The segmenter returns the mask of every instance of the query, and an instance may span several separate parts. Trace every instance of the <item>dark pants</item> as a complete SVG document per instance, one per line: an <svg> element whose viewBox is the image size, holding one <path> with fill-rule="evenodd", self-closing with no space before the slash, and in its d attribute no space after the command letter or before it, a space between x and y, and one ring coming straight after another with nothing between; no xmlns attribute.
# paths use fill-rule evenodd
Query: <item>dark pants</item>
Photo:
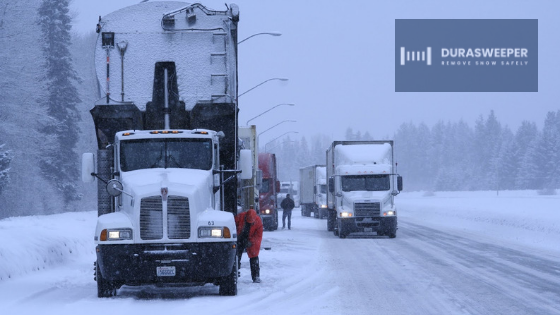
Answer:
<svg viewBox="0 0 560 315"><path fill-rule="evenodd" d="M285 223L286 216L288 219L288 228L291 229L291 222L292 210L283 210L283 214L282 218L283 228L286 226Z"/></svg>
<svg viewBox="0 0 560 315"><path fill-rule="evenodd" d="M259 260L258 255L257 257L249 258L250 262L250 267L252 280L255 281L256 278L260 278L260 271ZM242 268L241 267L241 258L244 250L243 248L238 246L237 254L238 258L238 269Z"/></svg>

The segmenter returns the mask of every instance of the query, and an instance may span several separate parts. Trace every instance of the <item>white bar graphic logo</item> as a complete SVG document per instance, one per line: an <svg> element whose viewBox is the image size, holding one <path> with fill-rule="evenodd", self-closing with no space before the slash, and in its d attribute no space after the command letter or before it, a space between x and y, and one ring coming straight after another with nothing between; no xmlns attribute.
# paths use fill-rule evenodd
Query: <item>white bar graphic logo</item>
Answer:
<svg viewBox="0 0 560 315"><path fill-rule="evenodd" d="M407 62L408 61L422 61L422 62L426 61L427 65L431 65L432 64L431 53L431 47L427 47L426 51L407 51L406 52L405 47L401 47L400 56L400 63L401 65L405 65L405 58Z"/></svg>

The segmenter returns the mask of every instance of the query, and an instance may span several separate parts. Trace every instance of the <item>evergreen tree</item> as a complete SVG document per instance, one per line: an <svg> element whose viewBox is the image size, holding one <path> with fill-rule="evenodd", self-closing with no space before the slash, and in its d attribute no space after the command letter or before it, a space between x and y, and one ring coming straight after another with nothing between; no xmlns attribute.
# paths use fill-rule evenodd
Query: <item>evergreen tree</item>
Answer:
<svg viewBox="0 0 560 315"><path fill-rule="evenodd" d="M39 22L42 32L43 43L42 48L44 56L45 89L47 93L46 98L40 102L46 105L48 115L53 119L41 128L41 131L48 135L53 142L40 163L42 175L52 183L62 195L66 206L72 201L80 199L76 187L76 183L79 177L78 157L74 149L78 140L79 133L77 123L81 119L76 105L80 102L77 90L73 84L80 81L73 68L71 55L69 49L71 42L71 19L69 15L69 0L43 0L38 10Z"/></svg>
<svg viewBox="0 0 560 315"><path fill-rule="evenodd" d="M10 151L3 150L5 149L4 148L5 144L0 144L0 194L2 193L3 187L4 187L9 183L10 175L9 177L10 165L11 160Z"/></svg>
<svg viewBox="0 0 560 315"><path fill-rule="evenodd" d="M544 188L545 189L554 189L558 187L560 183L556 176L558 165L557 165L560 158L560 152L557 144L560 144L559 133L560 130L558 120L560 120L557 116L555 112L548 112L544 124L542 132L538 141L538 145L535 152L535 156L538 167L536 177L541 179L541 185L539 185L538 189Z"/></svg>
<svg viewBox="0 0 560 315"><path fill-rule="evenodd" d="M515 138L511 130L507 126L503 129L502 134L501 145L499 153L496 159L497 163L496 167L497 171L497 190L506 190L515 188L515 180L518 170L518 160L515 154L516 149Z"/></svg>
<svg viewBox="0 0 560 315"><path fill-rule="evenodd" d="M348 127L345 134L345 140L350 141L356 140L356 137L351 127Z"/></svg>
<svg viewBox="0 0 560 315"><path fill-rule="evenodd" d="M535 176L536 166L532 157L532 153L536 146L536 142L539 135L535 122L523 121L516 133L511 153L514 158L512 167L516 170L515 178L513 178L514 182L514 189L527 189L534 188L536 178Z"/></svg>

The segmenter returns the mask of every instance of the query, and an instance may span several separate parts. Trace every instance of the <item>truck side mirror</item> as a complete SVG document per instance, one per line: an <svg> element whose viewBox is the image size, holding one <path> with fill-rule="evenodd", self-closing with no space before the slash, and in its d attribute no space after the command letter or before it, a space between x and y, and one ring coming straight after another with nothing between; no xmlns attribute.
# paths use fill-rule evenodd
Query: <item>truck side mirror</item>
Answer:
<svg viewBox="0 0 560 315"><path fill-rule="evenodd" d="M107 182L106 189L108 194L113 197L117 197L121 195L123 191L123 187L122 183L115 179L112 179Z"/></svg>
<svg viewBox="0 0 560 315"><path fill-rule="evenodd" d="M397 187L398 191L402 191L403 189L403 181L402 176L397 176Z"/></svg>
<svg viewBox="0 0 560 315"><path fill-rule="evenodd" d="M82 156L82 170L81 174L82 180L85 183L93 182L95 180L95 176L90 175L95 172L95 163L94 154L92 153L84 153Z"/></svg>
<svg viewBox="0 0 560 315"><path fill-rule="evenodd" d="M333 193L335 191L334 178L335 177L330 177L328 180L329 192Z"/></svg>
<svg viewBox="0 0 560 315"><path fill-rule="evenodd" d="M252 177L252 155L251 150L240 150L239 166L241 171L240 175L239 173L239 178L244 179L251 179Z"/></svg>

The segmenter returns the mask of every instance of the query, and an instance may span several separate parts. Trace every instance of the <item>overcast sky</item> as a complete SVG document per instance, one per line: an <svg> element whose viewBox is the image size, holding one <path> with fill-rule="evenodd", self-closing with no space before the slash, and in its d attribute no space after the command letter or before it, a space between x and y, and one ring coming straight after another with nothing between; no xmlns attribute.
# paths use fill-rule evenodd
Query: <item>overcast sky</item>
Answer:
<svg viewBox="0 0 560 315"><path fill-rule="evenodd" d="M379 1L361 0L338 1L312 0L239 0L231 1L240 7L239 38L243 39L253 34L263 32L281 32L281 37L257 36L239 45L239 94L274 76L288 78L289 82L271 81L239 97L240 125L277 104L294 102L294 107L280 106L250 122L257 125L257 132L261 132L285 120L297 120L297 123L285 122L264 133L260 139L261 145L289 131L296 131L309 137L320 133L342 140L348 126L363 133L367 131L376 138L390 137L403 122L425 122L430 126L439 120L452 121L464 120L472 126L477 118L494 110L500 121L508 125L515 131L523 120L535 121L540 128L547 112L559 110L560 82L559 34L560 30L560 2L552 0L448 1L425 0ZM394 37L395 19L460 19L539 19L539 93L394 93ZM74 14L75 30L81 33L93 31L99 17L126 6L136 4L140 0L73 0L71 8ZM199 1L212 9L221 10L225 9L224 0Z"/></svg>

